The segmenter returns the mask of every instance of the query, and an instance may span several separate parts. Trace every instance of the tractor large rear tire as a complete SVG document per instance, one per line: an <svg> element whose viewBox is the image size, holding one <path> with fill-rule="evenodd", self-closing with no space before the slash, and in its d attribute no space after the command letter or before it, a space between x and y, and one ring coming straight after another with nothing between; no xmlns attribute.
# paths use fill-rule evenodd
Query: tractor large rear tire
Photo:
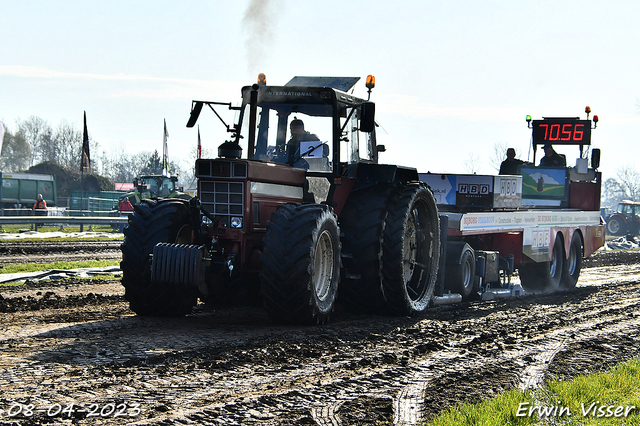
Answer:
<svg viewBox="0 0 640 426"><path fill-rule="evenodd" d="M558 235L555 241L553 250L550 261L523 264L519 269L519 273L522 287L528 292L539 293L550 293L559 290L563 273L565 260L562 240Z"/></svg>
<svg viewBox="0 0 640 426"><path fill-rule="evenodd" d="M388 208L383 235L383 248L382 263L383 287L389 313L397 315L411 315L425 310L429 305L434 289L438 270L440 247L440 230L438 213L434 196L429 188L424 183L412 183L405 186L393 195Z"/></svg>
<svg viewBox="0 0 640 426"><path fill-rule="evenodd" d="M265 308L272 319L279 322L298 324L322 324L326 322L334 308L340 275L340 244L337 218L329 206L317 204L286 204L279 207L272 215L263 243L261 279L261 291Z"/></svg>
<svg viewBox="0 0 640 426"><path fill-rule="evenodd" d="M188 202L180 199L145 199L135 206L134 211L130 216L128 225L124 230L125 239L121 247L123 257L120 266L123 272L122 283L125 288L125 298L129 301L131 310L141 316L182 316L190 312L197 301L197 289L169 283L151 282L150 256L156 244L165 242L187 244L191 243L191 225Z"/></svg>
<svg viewBox="0 0 640 426"><path fill-rule="evenodd" d="M340 217L340 226L342 233L342 251L343 273L340 285L339 301L342 305L355 312L368 313L380 312L386 302L382 285L382 242L388 201L393 187L389 185L375 187L352 193L349 197Z"/></svg>

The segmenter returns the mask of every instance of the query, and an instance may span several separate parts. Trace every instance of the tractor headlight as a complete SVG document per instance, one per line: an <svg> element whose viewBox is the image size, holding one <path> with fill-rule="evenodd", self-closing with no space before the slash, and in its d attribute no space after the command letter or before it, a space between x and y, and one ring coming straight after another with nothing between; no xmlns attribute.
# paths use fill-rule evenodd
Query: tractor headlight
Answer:
<svg viewBox="0 0 640 426"><path fill-rule="evenodd" d="M242 228L243 222L243 221L242 217L231 217L230 227L233 228Z"/></svg>

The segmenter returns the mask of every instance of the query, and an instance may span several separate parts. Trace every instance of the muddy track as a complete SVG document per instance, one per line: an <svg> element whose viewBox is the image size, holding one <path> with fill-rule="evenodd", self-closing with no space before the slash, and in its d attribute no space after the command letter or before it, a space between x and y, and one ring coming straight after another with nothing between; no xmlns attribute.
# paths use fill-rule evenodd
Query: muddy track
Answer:
<svg viewBox="0 0 640 426"><path fill-rule="evenodd" d="M71 261L94 260L117 259L121 258L120 246L122 242L121 240L115 240L113 241L5 241L0 243L0 267L7 264L30 263L48 263L58 261Z"/></svg>
<svg viewBox="0 0 640 426"><path fill-rule="evenodd" d="M329 325L318 327L281 326L270 322L261 308L239 307L216 309L200 305L187 318L167 319L137 317L128 310L118 281L65 281L64 285L53 283L32 283L10 289L0 288L0 352L0 424L58 424L67 418L61 415L49 416L45 410L76 403L72 424L171 424L342 425L373 424L379 419L402 425L416 424L461 401L478 401L513 387L536 387L549 377L571 378L577 374L605 369L636 354L640 346L640 254L634 253L596 256L587 262L577 288L569 292L433 308L415 318L353 315L338 309ZM8 417L29 404L45 411ZM80 412L78 404L106 415ZM111 408L119 408L121 416L109 412Z"/></svg>

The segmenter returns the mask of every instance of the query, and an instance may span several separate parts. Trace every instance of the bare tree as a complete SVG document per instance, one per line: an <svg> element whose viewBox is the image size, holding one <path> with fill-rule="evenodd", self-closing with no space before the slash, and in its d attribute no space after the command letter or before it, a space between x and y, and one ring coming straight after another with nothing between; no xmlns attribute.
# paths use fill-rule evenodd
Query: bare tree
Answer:
<svg viewBox="0 0 640 426"><path fill-rule="evenodd" d="M637 200L640 195L640 173L634 168L630 166L623 166L617 170L616 176L621 188L624 193L625 197L631 200Z"/></svg>
<svg viewBox="0 0 640 426"><path fill-rule="evenodd" d="M509 146L506 142L496 142L493 147L493 154L490 156L489 163L496 171L496 173L499 172L501 165L502 161L504 161L506 157L506 152Z"/></svg>
<svg viewBox="0 0 640 426"><path fill-rule="evenodd" d="M623 166L616 171L616 178L609 178L604 181L603 196L602 204L605 205L614 206L622 200L628 200L637 201L640 197L640 174L635 168L628 166Z"/></svg>
<svg viewBox="0 0 640 426"><path fill-rule="evenodd" d="M29 167L31 160L31 150L23 135L19 134L13 134L7 129L4 134L0 156L0 170L4 172L16 172L24 170Z"/></svg>
<svg viewBox="0 0 640 426"><path fill-rule="evenodd" d="M178 167L180 171L180 178L179 180L180 184L184 185L185 189L191 187L195 185L195 163L198 157L198 153L197 146L193 146L189 151L189 156L180 163ZM214 149L202 148L202 158L215 158Z"/></svg>
<svg viewBox="0 0 640 426"><path fill-rule="evenodd" d="M50 154L50 158L48 160L73 169L77 169L79 166L79 159L81 154L83 134L81 130L75 128L65 120L63 120L58 127L53 135L52 142L54 149Z"/></svg>
<svg viewBox="0 0 640 426"><path fill-rule="evenodd" d="M17 120L17 133L22 135L28 144L29 144L32 156L30 163L31 165L46 161L51 148L50 142L52 132L51 127L48 122L41 118L36 116L32 116L23 121Z"/></svg>
<svg viewBox="0 0 640 426"><path fill-rule="evenodd" d="M464 161L464 165L466 172L472 174L476 174L480 169L481 165L481 161L478 155L474 153L470 153L468 156L467 160Z"/></svg>

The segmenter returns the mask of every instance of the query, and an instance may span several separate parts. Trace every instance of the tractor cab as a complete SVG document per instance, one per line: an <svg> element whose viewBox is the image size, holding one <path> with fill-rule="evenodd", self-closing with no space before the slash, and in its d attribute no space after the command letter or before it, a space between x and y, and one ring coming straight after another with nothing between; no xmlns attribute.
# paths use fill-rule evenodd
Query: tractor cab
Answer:
<svg viewBox="0 0 640 426"><path fill-rule="evenodd" d="M135 178L133 183L135 190L121 196L118 201L118 211L121 213L129 213L133 211L133 206L139 203L142 199L155 198L191 198L188 194L181 192L183 190L177 185L178 176L148 175L143 175Z"/></svg>
<svg viewBox="0 0 640 426"><path fill-rule="evenodd" d="M187 128L194 126L204 106L211 108L231 136L218 147L218 158L201 158L196 161L197 196L185 203L178 200L141 201L145 209L135 209L131 222L123 249L123 282L136 313L151 311L174 315L189 312L196 298L215 303L234 300L244 294L259 294L271 318L290 323L325 323L333 310L340 278L344 273L343 300L366 307L386 305L390 311L406 315L426 309L435 285L439 248L439 221L434 198L427 186L419 182L416 168L378 164L378 153L385 149L375 143L375 103L351 94L351 89L360 78L321 77L296 77L283 86L268 86L263 74L255 85L242 87L240 104L193 100ZM154 297L146 291L154 286L146 283L166 283L166 299ZM142 267L143 277L132 270L151 255L150 270ZM226 107L235 113L234 125L228 125L221 110ZM374 86L373 75L365 81L369 94ZM386 246L386 257L381 256L382 240ZM139 255L141 245L148 251Z"/></svg>
<svg viewBox="0 0 640 426"><path fill-rule="evenodd" d="M227 105L230 109L239 111L238 120L234 127L227 126L227 131L233 135L231 139L219 147L219 156L239 158L244 155L247 159L288 165L308 171L312 175L349 175L349 166L361 162L377 163L377 153L384 151L384 146L376 146L374 127L374 103L346 93L358 82L359 77L295 77L283 86L267 86L264 77L259 83L242 88L242 104L238 108L225 103L194 101L188 128L195 124L203 105L207 105L215 111L214 105ZM370 92L374 85L373 75L366 80Z"/></svg>

